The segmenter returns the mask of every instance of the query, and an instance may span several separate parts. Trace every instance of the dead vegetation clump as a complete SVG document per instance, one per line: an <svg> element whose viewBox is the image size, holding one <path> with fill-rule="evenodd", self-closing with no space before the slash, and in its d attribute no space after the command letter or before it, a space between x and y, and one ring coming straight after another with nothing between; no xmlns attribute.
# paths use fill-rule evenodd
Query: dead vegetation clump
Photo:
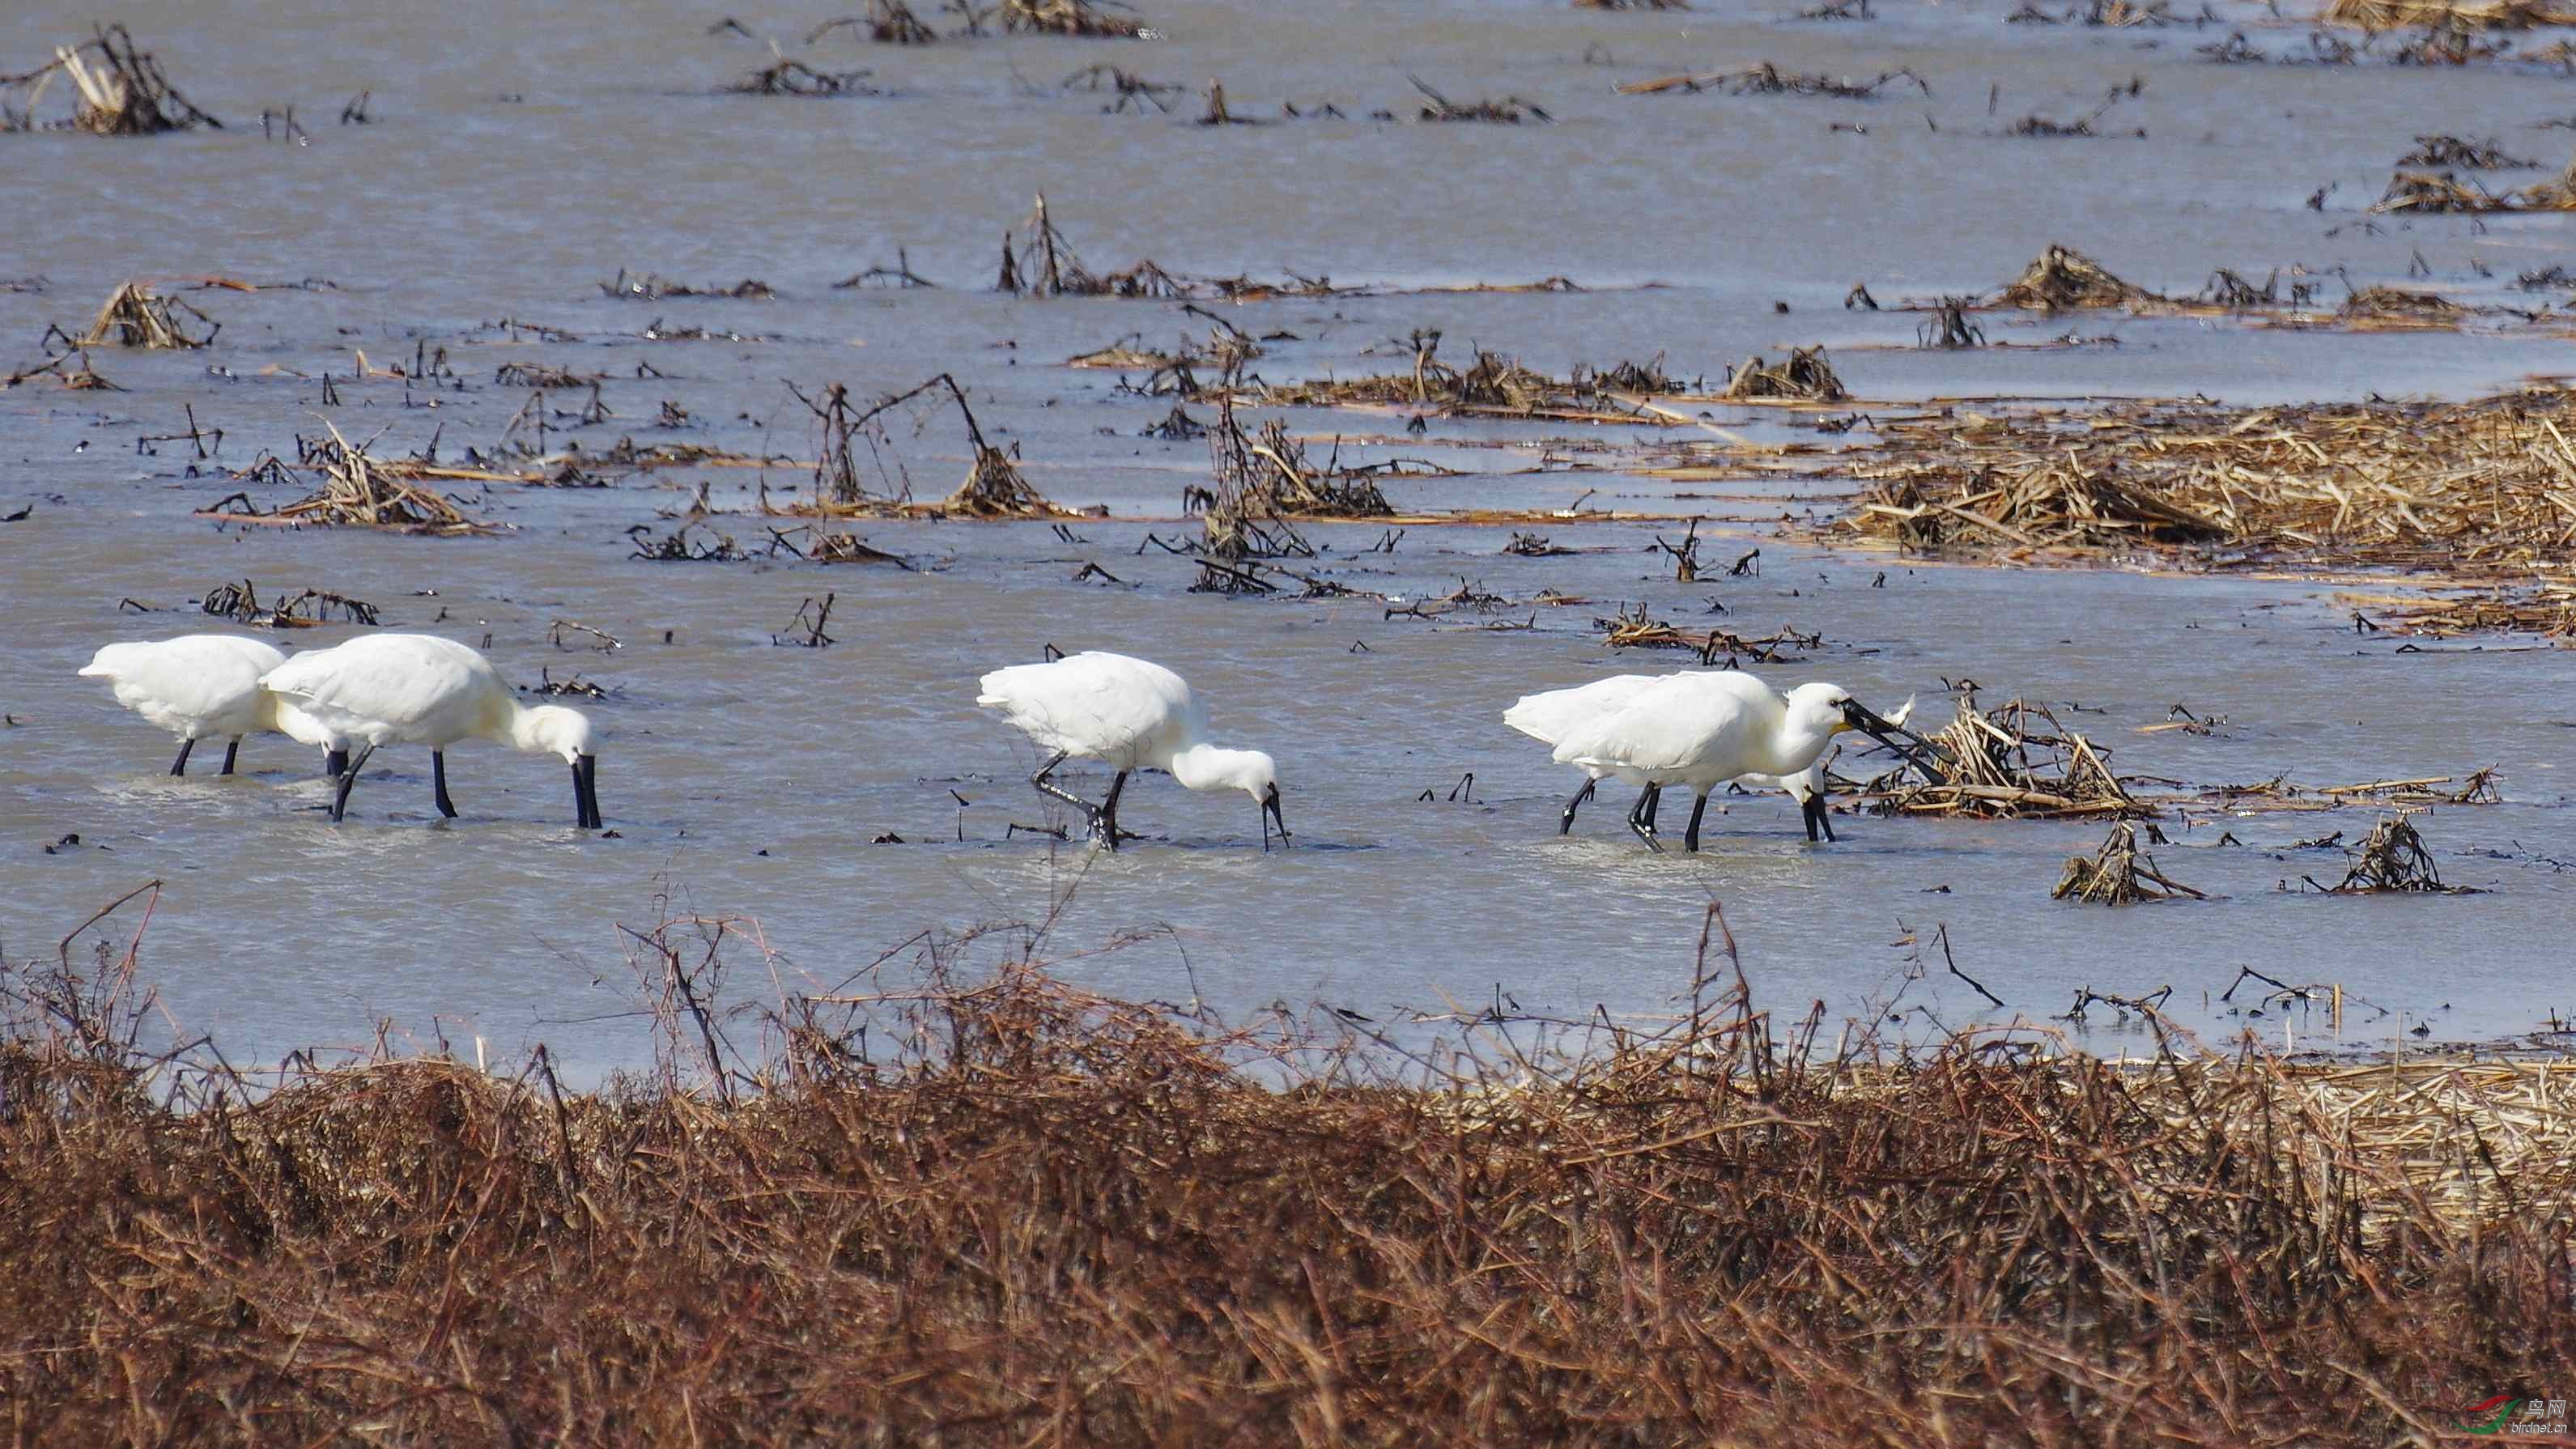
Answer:
<svg viewBox="0 0 2576 1449"><path fill-rule="evenodd" d="M2437 893L2462 893L2461 888L2446 886L2440 879L2432 855L2409 819L2402 813L2382 818L2363 842L2351 852L2352 862L2344 879L2328 890L2335 894L2406 892Z"/></svg>
<svg viewBox="0 0 2576 1449"><path fill-rule="evenodd" d="M1211 484L1184 490L1184 511L1201 517L1204 553L1211 559L1230 566L1252 558L1312 557L1315 551L1294 526L1301 519L1363 519L1393 516L1394 510L1368 470L1339 468L1337 456L1318 467L1278 418L1265 420L1257 435L1247 431L1237 414L1231 386L1217 390L1217 417L1206 429L1211 455ZM1232 593L1256 582L1226 569L1203 566L1202 590Z"/></svg>
<svg viewBox="0 0 2576 1449"><path fill-rule="evenodd" d="M132 281L120 285L102 306L87 329L73 344L78 347L117 346L151 349L194 349L208 345L221 330L221 324L186 302L157 295L149 283ZM201 335L192 334L192 325L204 328Z"/></svg>
<svg viewBox="0 0 2576 1449"><path fill-rule="evenodd" d="M2538 167L2539 162L2512 157L2502 150L2500 141L2492 138L2480 141L2444 134L2415 136L2416 149L2398 159L2396 165L2443 168L2456 167L2475 169L2529 169Z"/></svg>
<svg viewBox="0 0 2576 1449"><path fill-rule="evenodd" d="M2542 26L2576 24L2576 9L2547 0L2330 0L2317 17L2323 21L2353 25L2373 32L2418 27L2454 30L2522 30Z"/></svg>
<svg viewBox="0 0 2576 1449"><path fill-rule="evenodd" d="M47 358L44 362L19 370L0 380L0 388L15 387L41 376L50 376L66 390L124 390L94 370L85 349L75 345Z"/></svg>
<svg viewBox="0 0 2576 1449"><path fill-rule="evenodd" d="M237 584L225 583L208 592L199 603L203 613L252 625L280 629L317 627L338 620L372 627L379 623L380 613L375 605L334 592L307 588L290 598L282 589L272 600L261 601L254 582L246 579Z"/></svg>
<svg viewBox="0 0 2576 1449"><path fill-rule="evenodd" d="M2382 286L2366 286L2352 292L2338 308L2337 319L2349 322L2399 323L2447 326L2455 323L2464 310L2460 305L2433 293Z"/></svg>
<svg viewBox="0 0 2576 1449"><path fill-rule="evenodd" d="M1006 33L1029 32L1079 38L1155 39L1157 34L1132 14L1114 13L1128 8L1108 0L999 0L999 18Z"/></svg>
<svg viewBox="0 0 2576 1449"><path fill-rule="evenodd" d="M856 408L842 384L831 384L815 397L788 383L789 393L812 414L818 443L808 500L783 506L770 502L763 486L763 511L821 517L911 515L937 518L962 517L980 520L1084 516L1081 511L1060 506L1040 495L1020 472L1016 448L1004 449L989 442L953 375L943 372L904 392L887 396L866 409ZM972 451L967 475L958 487L935 503L914 500L909 476L892 456L885 420L899 407L918 398L942 392L957 409ZM862 474L861 451L868 456L880 487L872 488Z"/></svg>
<svg viewBox="0 0 2576 1449"><path fill-rule="evenodd" d="M2086 903L2120 905L2179 898L2206 899L2205 893L2164 876L2151 858L2139 850L2135 826L2125 822L2115 824L2095 855L2069 857L2063 875L2052 892L2052 899L2071 899Z"/></svg>
<svg viewBox="0 0 2576 1449"><path fill-rule="evenodd" d="M2553 385L2462 403L2371 402L2240 409L2203 401L2119 403L2097 408L1965 409L1888 419L1849 471L1869 485L1855 511L1830 528L1929 553L2021 557L2042 553L2123 557L2151 551L2205 567L2294 562L2445 571L2548 570L2563 565L2572 527L2564 502L2576 459L2567 428L2576 424L2575 394Z"/></svg>
<svg viewBox="0 0 2576 1449"><path fill-rule="evenodd" d="M2551 640L2576 640L2576 585L2544 583L2515 589L2484 588L2450 597L2383 604L2374 620L2355 615L2363 632L2387 631L2416 637L2453 638L2492 633L2529 635Z"/></svg>
<svg viewBox="0 0 2576 1449"><path fill-rule="evenodd" d="M2086 255L2053 243L2014 280L1999 291L1995 300L2001 305L2046 312L2085 309L2129 307L2164 300L2157 294L2123 280Z"/></svg>
<svg viewBox="0 0 2576 1449"><path fill-rule="evenodd" d="M1411 352L1410 370L1349 379L1323 378L1263 387L1248 397L1260 406L1333 407L1380 406L1439 412L1444 415L1627 423L1663 421L1638 411L1625 394L1669 395L1683 391L1683 384L1665 372L1661 354L1644 364L1626 360L1606 369L1577 368L1570 379L1551 378L1509 357L1479 348L1466 368L1453 367L1438 356L1444 334L1438 329L1415 329L1405 340L1388 344L1388 350Z"/></svg>
<svg viewBox="0 0 2576 1449"><path fill-rule="evenodd" d="M243 492L230 495L197 515L229 521L267 524L371 528L406 534L457 536L495 532L497 526L467 515L453 500L411 481L415 468L371 457L367 444L351 444L332 426L330 438L303 448L302 466L321 470L324 486L310 495L269 512L261 512Z"/></svg>
<svg viewBox="0 0 2576 1449"><path fill-rule="evenodd" d="M777 295L775 289L763 280L746 278L728 287L720 284L696 286L667 279L655 274L631 275L622 267L614 280L599 281L598 285L606 296L627 300L656 300L689 298L774 299Z"/></svg>
<svg viewBox="0 0 2576 1449"><path fill-rule="evenodd" d="M781 95L810 97L869 96L883 93L864 82L873 73L869 68L828 73L792 58L781 57L769 66L756 70L720 90L728 94Z"/></svg>
<svg viewBox="0 0 2576 1449"><path fill-rule="evenodd" d="M2465 181L2450 172L2433 173L2402 170L2396 171L2382 197L2370 208L2374 212L2468 213L2543 212L2576 210L2576 163L2560 176L2520 188L2498 191L2472 180Z"/></svg>
<svg viewBox="0 0 2576 1449"><path fill-rule="evenodd" d="M1737 667L1745 663L1772 664L1803 662L1810 654L1824 647L1824 635L1785 625L1769 634L1749 636L1715 626L1696 634L1651 616L1642 602L1629 611L1593 621L1602 632L1604 646L1614 649L1638 648L1683 650L1696 654L1702 667ZM1696 577L1684 569L1684 580Z"/></svg>
<svg viewBox="0 0 2576 1449"><path fill-rule="evenodd" d="M98 28L90 40L56 48L54 60L26 73L0 77L0 132L69 129L107 136L143 136L205 127L222 129L222 123L187 100L168 79L154 54L141 52L123 24L112 24ZM65 78L71 106L66 120L46 121L38 109L57 76Z"/></svg>
<svg viewBox="0 0 2576 1449"><path fill-rule="evenodd" d="M1452 101L1416 76L1408 75L1409 82L1427 99L1417 112L1417 119L1424 122L1520 124L1531 119L1544 123L1552 122L1552 116L1542 108L1517 96L1506 96L1499 99L1484 99L1464 104Z"/></svg>
<svg viewBox="0 0 2576 1449"><path fill-rule="evenodd" d="M1845 401L1850 395L1818 345L1795 349L1776 366L1758 356L1730 371L1728 384L1717 396L1728 401L1771 400L1824 403Z"/></svg>
<svg viewBox="0 0 2576 1449"><path fill-rule="evenodd" d="M1863 804L1878 813L1996 818L2150 818L2158 812L2133 796L2086 736L2062 724L2049 708L2017 698L1991 711L1978 710L1972 688L1959 692L1954 722L1928 738L1914 738L1904 764L1866 783Z"/></svg>
<svg viewBox="0 0 2576 1449"><path fill-rule="evenodd" d="M550 1052L492 1073L444 1054L236 1071L205 1043L164 1050L126 939L0 975L0 1158L10 1211L0 1218L0 1392L31 1443L264 1441L441 1443L684 1443L710 1423L741 1444L1492 1443L1566 1444L2398 1443L2507 1384L2548 1383L2572 1357L2562 1214L2576 1153L2564 1066L2507 1061L2296 1067L2258 1050L2203 1053L2148 1007L2153 1051L2106 1062L2052 1029L1967 1033L1920 1047L1757 1009L1714 911L1699 971L1682 973L1668 1019L1444 1027L1425 1055L1324 1010L1231 1023L1202 1008L1107 999L1023 964L968 978L971 946L939 939L912 970L729 1011L720 992L752 922L675 919L629 937L650 1013L652 1065L594 1093L563 1081ZM2364 1381L2349 1397L2280 1389Z"/></svg>
<svg viewBox="0 0 2576 1449"><path fill-rule="evenodd" d="M603 380L601 375L580 375L555 365L532 362L509 362L495 369L494 381L495 385L548 389L577 389L590 387Z"/></svg>
<svg viewBox="0 0 2576 1449"><path fill-rule="evenodd" d="M1765 61L1755 66L1737 70L1678 74L1619 84L1613 92L1620 95L1679 93L1688 94L1721 89L1731 95L1781 95L1820 96L1842 99L1875 99L1887 85L1901 80L1915 84L1922 95L1929 97L1928 83L1907 67L1883 73L1866 82L1826 75L1782 72L1774 62Z"/></svg>
<svg viewBox="0 0 2576 1449"><path fill-rule="evenodd" d="M864 30L873 42L907 45L931 44L938 40L936 32L918 17L903 0L870 0L865 15L844 17L822 23L808 33L804 41L810 47L835 30L845 28Z"/></svg>

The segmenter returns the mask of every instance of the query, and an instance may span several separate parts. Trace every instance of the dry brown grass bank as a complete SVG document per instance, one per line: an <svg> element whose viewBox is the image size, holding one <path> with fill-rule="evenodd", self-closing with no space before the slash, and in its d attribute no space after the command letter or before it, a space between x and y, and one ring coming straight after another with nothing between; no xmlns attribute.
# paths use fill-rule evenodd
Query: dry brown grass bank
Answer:
<svg viewBox="0 0 2576 1449"><path fill-rule="evenodd" d="M1522 1063L1536 1025L1485 1035L1491 1065L1430 1066L1284 1022L1233 1031L1174 1009L1101 1000L1026 968L869 1007L794 1000L769 1015L775 1049L749 1061L703 1006L711 926L682 923L643 939L670 1006L663 1072L598 1096L562 1092L543 1063L510 1077L428 1060L306 1071L254 1099L222 1072L148 1070L119 963L12 972L0 1081L0 1415L25 1443L1674 1444L2429 1444L2455 1405L2557 1385L2576 1348L2569 1308L2570 1128L2563 1068L2289 1069L2259 1059L2174 1057L2127 1069L1983 1038L1902 1062L1754 1011L1719 950L1702 1012L1658 1035L1596 1033L1583 1053Z"/></svg>

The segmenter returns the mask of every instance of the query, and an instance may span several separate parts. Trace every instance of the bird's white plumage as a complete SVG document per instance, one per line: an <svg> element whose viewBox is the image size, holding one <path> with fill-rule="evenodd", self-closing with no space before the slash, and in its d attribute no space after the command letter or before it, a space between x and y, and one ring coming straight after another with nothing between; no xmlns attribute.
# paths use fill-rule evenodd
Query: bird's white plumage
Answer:
<svg viewBox="0 0 2576 1449"><path fill-rule="evenodd" d="M119 703L183 740L238 737L264 730L275 730L307 744L330 745L329 730L296 707L262 688L261 677L286 662L286 655L263 641L238 635L200 634L166 640L115 643L101 647L79 675L106 679Z"/></svg>
<svg viewBox="0 0 2576 1449"><path fill-rule="evenodd" d="M206 634L153 642L112 643L99 649L80 675L107 679L118 702L182 739L240 736L267 726L267 714L258 680L286 656L264 642L240 636Z"/></svg>
<svg viewBox="0 0 2576 1449"><path fill-rule="evenodd" d="M521 707L497 671L478 651L441 637L412 634L369 634L329 649L301 654L271 670L263 680L267 687L347 738L372 745L417 744L440 748L470 737L491 735Z"/></svg>
<svg viewBox="0 0 2576 1449"><path fill-rule="evenodd" d="M979 681L978 705L996 709L1045 750L1100 760L1118 769L1169 768L1172 755L1200 742L1206 730L1205 711L1185 680L1172 670L1151 662L1109 652L1087 651L1044 663L1011 666L989 672Z"/></svg>
<svg viewBox="0 0 2576 1449"><path fill-rule="evenodd" d="M585 829L601 826L596 799L596 763L591 724L579 711L557 705L524 706L490 662L470 647L437 636L389 633L362 635L336 647L297 656L265 675L261 683L361 749L343 773L331 819L340 820L351 788L369 753L386 745L425 745L433 751L437 801L442 814L455 815L445 789L444 748L466 739L484 738L527 752L555 754L572 764L578 823Z"/></svg>
<svg viewBox="0 0 2576 1449"><path fill-rule="evenodd" d="M1768 684L1740 671L1695 671L1660 677L1566 729L1556 742L1554 759L1634 784L1688 784L1704 793L1719 783L1745 773L1791 774L1803 771L1815 757L1782 752L1788 704Z"/></svg>
<svg viewBox="0 0 2576 1449"><path fill-rule="evenodd" d="M1653 685L1660 676L1636 674L1607 677L1585 685L1527 695L1504 712L1503 719L1513 729L1552 746L1592 719L1624 707L1638 692Z"/></svg>

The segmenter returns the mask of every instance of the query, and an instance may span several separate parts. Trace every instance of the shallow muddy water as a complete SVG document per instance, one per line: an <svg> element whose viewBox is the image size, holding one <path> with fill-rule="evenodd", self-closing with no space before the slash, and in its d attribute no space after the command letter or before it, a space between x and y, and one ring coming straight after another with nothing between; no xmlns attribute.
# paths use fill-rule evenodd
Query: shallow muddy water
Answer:
<svg viewBox="0 0 2576 1449"><path fill-rule="evenodd" d="M1551 371L1660 354L1684 376L1822 341L1862 405L1975 395L2464 396L2567 365L2566 336L2516 319L2449 332L2361 334L2188 317L1986 315L1994 341L2117 337L2081 348L1915 351L1916 313L1840 308L1855 281L1886 302L1995 287L2054 240L2163 291L2295 266L2533 309L2513 276L2569 257L2567 218L2364 218L2416 133L2486 136L2557 166L2576 83L2518 71L2213 66L2194 53L2229 29L2003 25L2004 6L1889 3L1867 24L1785 24L1767 7L1615 16L1541 6L1149 6L1160 43L1005 38L913 49L800 40L831 11L732 13L824 69L872 68L886 95L825 101L710 95L769 53L677 6L263 7L256 20L161 4L119 12L224 131L133 141L0 136L0 276L45 279L0 297L0 364L13 372L126 278L330 279L334 289L181 292L225 325L206 351L92 354L121 392L0 391L0 526L8 628L0 637L0 949L27 958L140 880L165 879L143 961L175 1019L249 1058L396 1031L553 1048L593 1073L644 1051L616 923L650 924L658 896L759 923L783 973L828 985L918 931L1062 915L1049 949L1085 985L1244 1010L1321 1001L1390 1022L1509 998L1529 1013L1653 1015L1685 988L1704 904L1722 899L1762 1003L1849 1015L1894 993L1916 1027L2059 1013L2079 987L2136 995L2170 983L2179 1019L2216 1036L2250 1024L2214 1000L2241 967L2348 987L2348 1041L2500 1036L2566 1013L2576 655L2359 639L2332 583L1929 567L1774 540L1769 519L1830 508L1838 483L1668 482L1615 469L1699 432L1488 424L1309 410L1286 415L1302 436L1473 471L1392 486L1402 508L1597 506L1725 519L1710 554L1763 549L1759 576L1673 584L1644 523L1551 526L1567 557L1504 556L1508 530L1456 527L1311 529L1333 578L1414 599L1473 583L1517 601L1551 588L1598 604L1392 620L1375 600L1230 600L1186 593L1194 566L1160 551L1207 450L1139 436L1172 407L1060 362L1135 331L1158 345L1208 329L1172 302L1008 299L989 287L1001 238L1040 188L1088 263L1422 287L1568 277L1593 291L1284 300L1213 308L1266 343L1264 377L1391 370L1385 340L1427 326ZM1659 618L1822 633L1824 645L1766 678L1831 678L1885 710L1912 693L1940 720L1945 678L2065 702L2126 774L2321 785L2502 767L2505 805L2438 809L2418 822L2462 897L2331 899L2277 888L2341 875L2342 855L2289 844L2370 825L2367 809L2167 826L2164 869L2219 899L2111 912L2050 903L2047 889L2099 826L1837 819L1841 843L1810 847L1785 796L1733 801L1700 857L1645 854L1609 794L1557 838L1568 774L1498 720L1519 693L1683 661L1603 650L1593 618L1642 600ZM625 435L811 458L814 440L779 380L891 392L948 369L1046 495L1110 513L1075 525L861 524L915 569L634 562L625 534L706 484L719 511L748 506L755 470L670 468L596 489L461 493L515 532L461 541L218 526L189 515L239 486L221 473L332 423L384 454L494 446L529 393L491 381L509 360L601 373L610 422L548 435L595 452ZM168 780L165 738L73 674L97 643L205 628L192 600L238 578L373 600L387 623L481 642L516 683L574 671L601 685L603 840L579 837L559 765L476 745L451 755L461 821L438 823L418 753L383 755L334 828L306 754L276 737L246 744L244 778ZM976 675L1054 644L1145 653L1189 674L1226 739L1279 755L1296 849L1262 854L1251 803L1140 781L1123 811L1141 846L1097 859L1005 830L1043 820L1028 746L971 705ZM1871 102L1714 94L1617 97L1613 82L1764 61L1864 77L1906 65L1932 90ZM1061 80L1098 62L1192 88L1220 77L1238 115L1333 102L1351 118L1240 128L1118 113ZM898 425L890 453L920 495L945 493L966 462L950 412ZM1459 100L1518 94L1555 125L1412 125L1412 73ZM0 17L0 70L86 32L89 12L44 0ZM777 300L611 300L593 284L624 268L701 284L766 279ZM1940 927L2004 1012L1940 971L1907 984L1909 945ZM444 345L466 386L435 394L354 370L408 358ZM2091 140L2000 136L2020 116L2079 117L2139 76ZM900 248L941 290L832 289ZM833 648L773 645L802 600L831 591ZM226 433L219 459L136 436L185 430L183 407ZM2228 721L2214 737L2138 733L2178 703ZM293 101L310 144L262 142L258 111ZM549 642L559 618L623 639L613 654ZM1788 437L1778 416L1712 408L1715 425ZM372 88L377 125L326 125L348 94ZM709 526L759 544L756 519L720 511ZM2269 50L2305 45L2302 27L2249 30ZM728 340L647 341L656 322ZM1072 581L1092 561L1132 587ZM653 429L666 398L696 425Z"/></svg>

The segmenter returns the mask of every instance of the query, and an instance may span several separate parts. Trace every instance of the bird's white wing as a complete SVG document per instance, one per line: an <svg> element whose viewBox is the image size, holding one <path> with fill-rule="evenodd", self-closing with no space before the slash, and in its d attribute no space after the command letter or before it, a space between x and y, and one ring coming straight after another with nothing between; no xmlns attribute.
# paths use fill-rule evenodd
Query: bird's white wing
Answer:
<svg viewBox="0 0 2576 1449"><path fill-rule="evenodd" d="M219 635L199 635L164 641L111 644L100 649L80 675L108 678L119 702L168 728L182 730L193 726L230 731L246 730L256 702L257 684L266 662L282 656L259 641Z"/></svg>
<svg viewBox="0 0 2576 1449"><path fill-rule="evenodd" d="M996 709L1043 748L1083 756L1118 757L1139 749L1177 727L1193 737L1203 728L1203 714L1187 683L1175 672L1150 662L1103 652L1084 652L1046 663L1010 666L982 676L977 704Z"/></svg>
<svg viewBox="0 0 2576 1449"><path fill-rule="evenodd" d="M1624 675L1604 678L1585 685L1524 696L1503 713L1503 721L1516 731L1553 745L1585 723L1623 707L1635 695L1656 682L1657 675Z"/></svg>
<svg viewBox="0 0 2576 1449"><path fill-rule="evenodd" d="M1572 731L1558 745L1553 758L1562 763L1660 778L1731 758L1750 758L1750 735L1763 713L1758 703L1770 687L1734 671L1691 673L1665 677L1631 697L1624 706Z"/></svg>
<svg viewBox="0 0 2576 1449"><path fill-rule="evenodd" d="M335 729L352 719L403 722L419 720L455 700L474 697L495 674L478 653L433 635L366 635L333 648L298 654L267 674L260 682Z"/></svg>

